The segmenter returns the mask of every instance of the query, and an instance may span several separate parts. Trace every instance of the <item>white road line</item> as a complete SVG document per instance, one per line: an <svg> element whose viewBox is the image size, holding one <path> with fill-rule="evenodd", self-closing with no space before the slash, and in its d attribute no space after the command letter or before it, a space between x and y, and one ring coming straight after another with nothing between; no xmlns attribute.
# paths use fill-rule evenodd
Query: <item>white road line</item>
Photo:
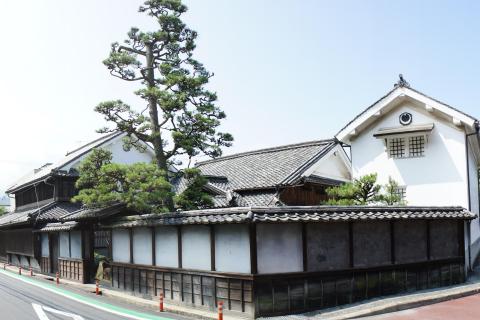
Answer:
<svg viewBox="0 0 480 320"><path fill-rule="evenodd" d="M42 307L43 306L37 305L39 304L32 303L32 306L37 315L40 320L49 320L49 319L45 313Z"/></svg>
<svg viewBox="0 0 480 320"><path fill-rule="evenodd" d="M40 283L37 283L33 281L28 281L27 279L23 279L6 271L1 270L0 273L23 282L43 289L44 290L51 292L64 297L71 300L81 303L106 312L127 318L131 319L140 320L151 319L170 320L174 319L169 318L150 315L143 316L126 313L108 308L85 300L74 297L44 286ZM43 320L48 320L48 318L44 319Z"/></svg>
<svg viewBox="0 0 480 320"><path fill-rule="evenodd" d="M39 305L34 303L31 304L33 308L40 320L49 320L48 316L46 315L45 311L52 313L61 315L63 316L72 318L74 320L84 320L84 318L78 315L76 315L71 313L65 312L48 307Z"/></svg>

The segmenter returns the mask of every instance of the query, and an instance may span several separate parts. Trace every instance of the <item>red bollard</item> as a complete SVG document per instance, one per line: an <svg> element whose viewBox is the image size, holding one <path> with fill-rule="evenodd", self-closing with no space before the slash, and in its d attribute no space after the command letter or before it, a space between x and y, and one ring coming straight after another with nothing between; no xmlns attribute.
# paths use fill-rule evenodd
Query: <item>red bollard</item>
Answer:
<svg viewBox="0 0 480 320"><path fill-rule="evenodd" d="M56 276L56 284L58 285L60 282L59 278L59 274L57 271Z"/></svg>
<svg viewBox="0 0 480 320"><path fill-rule="evenodd" d="M96 287L95 291L96 295L99 295L100 294L99 285L99 281L97 278L96 283Z"/></svg>
<svg viewBox="0 0 480 320"><path fill-rule="evenodd" d="M223 301L219 301L218 304L218 320L223 320Z"/></svg>
<svg viewBox="0 0 480 320"><path fill-rule="evenodd" d="M20 275L22 275L22 268L20 265L18 273Z"/></svg>
<svg viewBox="0 0 480 320"><path fill-rule="evenodd" d="M34 268L30 267L30 276L33 277L33 269Z"/></svg>
<svg viewBox="0 0 480 320"><path fill-rule="evenodd" d="M161 313L162 312L164 311L164 298L163 293L160 293L159 308Z"/></svg>

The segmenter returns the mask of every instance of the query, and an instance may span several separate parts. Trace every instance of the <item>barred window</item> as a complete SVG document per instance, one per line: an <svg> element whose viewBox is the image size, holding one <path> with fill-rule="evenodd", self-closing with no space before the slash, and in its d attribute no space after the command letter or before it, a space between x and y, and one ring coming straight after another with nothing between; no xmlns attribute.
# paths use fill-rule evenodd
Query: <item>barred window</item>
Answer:
<svg viewBox="0 0 480 320"><path fill-rule="evenodd" d="M405 138L392 138L390 139L389 140L389 151L390 157L395 158L403 158L406 156L405 147Z"/></svg>
<svg viewBox="0 0 480 320"><path fill-rule="evenodd" d="M396 137L388 138L388 152L390 157L392 158L423 157L425 154L425 148L426 138L423 134L418 136L402 137Z"/></svg>
<svg viewBox="0 0 480 320"><path fill-rule="evenodd" d="M424 136L412 136L414 137L409 137L409 156L412 157L420 157L424 156L425 144L425 140Z"/></svg>
<svg viewBox="0 0 480 320"><path fill-rule="evenodd" d="M394 194L398 196L399 196L400 200L405 200L406 192L406 187L402 186L397 187L394 191Z"/></svg>

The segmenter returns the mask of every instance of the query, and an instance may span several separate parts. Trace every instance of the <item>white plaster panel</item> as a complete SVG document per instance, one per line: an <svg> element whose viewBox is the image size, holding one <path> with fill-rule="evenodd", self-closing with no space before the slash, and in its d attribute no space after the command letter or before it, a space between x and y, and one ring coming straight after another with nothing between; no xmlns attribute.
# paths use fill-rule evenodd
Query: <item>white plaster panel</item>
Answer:
<svg viewBox="0 0 480 320"><path fill-rule="evenodd" d="M153 159L153 152L149 150L143 153L133 148L129 151L125 151L123 148L123 142L122 140L125 135L120 135L119 137L115 138L101 146L101 148L108 150L112 152L112 162L117 163L126 164L130 164L142 162L150 163ZM62 168L64 170L68 170L71 168L77 168L78 166L90 153L89 152L70 163Z"/></svg>
<svg viewBox="0 0 480 320"><path fill-rule="evenodd" d="M82 238L81 231L76 230L78 231L71 231L70 237L71 245L71 258L80 259L82 258Z"/></svg>
<svg viewBox="0 0 480 320"><path fill-rule="evenodd" d="M302 242L301 225L294 223L278 223L266 224L257 224L257 259L258 273L270 273L295 272L303 270L303 255Z"/></svg>
<svg viewBox="0 0 480 320"><path fill-rule="evenodd" d="M23 267L27 268L31 265L29 265L29 261L27 257L22 255L21 257L20 255L20 265Z"/></svg>
<svg viewBox="0 0 480 320"><path fill-rule="evenodd" d="M43 257L48 257L49 255L49 241L48 234L46 233L42 233L41 236L41 253Z"/></svg>
<svg viewBox="0 0 480 320"><path fill-rule="evenodd" d="M236 225L219 225L215 226L215 262L217 271L228 272L250 273L250 251L249 230L247 225Z"/></svg>
<svg viewBox="0 0 480 320"><path fill-rule="evenodd" d="M147 228L133 228L133 260L135 264L152 265L152 233L151 229Z"/></svg>
<svg viewBox="0 0 480 320"><path fill-rule="evenodd" d="M172 226L164 226L156 228L155 236L156 264L157 266L170 267L174 268L178 267L178 232L176 227Z"/></svg>
<svg viewBox="0 0 480 320"><path fill-rule="evenodd" d="M211 270L211 260L210 237L210 229L208 226L198 225L194 225L190 226L182 226L182 267L188 269Z"/></svg>
<svg viewBox="0 0 480 320"><path fill-rule="evenodd" d="M59 245L60 257L68 258L70 257L69 240L69 233L67 232L60 232L59 235Z"/></svg>
<svg viewBox="0 0 480 320"><path fill-rule="evenodd" d="M129 230L125 229L116 229L112 231L112 249L113 261L117 262L130 263L130 243Z"/></svg>

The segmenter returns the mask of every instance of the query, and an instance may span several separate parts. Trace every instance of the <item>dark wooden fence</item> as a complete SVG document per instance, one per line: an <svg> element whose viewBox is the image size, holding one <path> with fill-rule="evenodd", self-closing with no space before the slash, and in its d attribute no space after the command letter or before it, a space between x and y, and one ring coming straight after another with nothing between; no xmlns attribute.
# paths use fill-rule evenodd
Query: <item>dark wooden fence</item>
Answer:
<svg viewBox="0 0 480 320"><path fill-rule="evenodd" d="M73 280L85 283L87 279L86 274L86 261L82 259L64 258L58 258L59 268L59 273L61 278Z"/></svg>
<svg viewBox="0 0 480 320"><path fill-rule="evenodd" d="M207 308L211 310L215 309L218 301L223 301L225 310L243 312L253 315L253 287L252 276L211 272L201 272L178 269L170 269L146 266L116 263L111 263L112 281L112 287L133 293L145 297L156 297L163 293L165 298L175 303L179 303Z"/></svg>
<svg viewBox="0 0 480 320"><path fill-rule="evenodd" d="M345 271L332 271L320 273L281 274L269 275L259 275L255 277L255 307L257 316L269 316L303 312L341 305L377 297L426 289L462 283L465 279L463 258L455 258L441 261L434 261L412 264L387 266L378 268L360 269Z"/></svg>

